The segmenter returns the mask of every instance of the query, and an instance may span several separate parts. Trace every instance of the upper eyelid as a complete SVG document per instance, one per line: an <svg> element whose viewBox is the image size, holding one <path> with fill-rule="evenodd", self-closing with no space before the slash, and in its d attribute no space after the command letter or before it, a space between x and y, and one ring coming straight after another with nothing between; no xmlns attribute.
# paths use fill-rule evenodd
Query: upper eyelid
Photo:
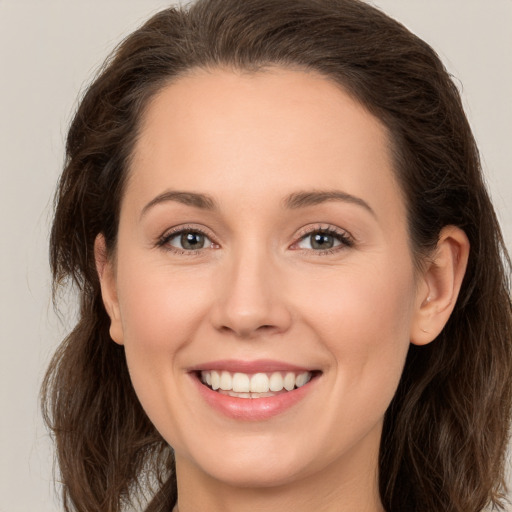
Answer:
<svg viewBox="0 0 512 512"><path fill-rule="evenodd" d="M297 241L305 237L317 232L322 232L331 234L335 234L354 240L354 238L350 232L345 229L333 225L325 224L320 224L322 225L317 225L301 228L297 234Z"/></svg>
<svg viewBox="0 0 512 512"><path fill-rule="evenodd" d="M347 230L334 225L322 223L308 226L302 228L297 232L291 245L295 245L303 239L312 234L318 232L322 232L342 237L349 240L353 243L355 242L354 237ZM162 244L166 243L171 239L185 232L196 232L200 233L209 239L213 244L220 245L217 241L217 237L210 232L212 231L204 227L191 224L182 225L176 226L165 231L162 235L158 237L158 242Z"/></svg>
<svg viewBox="0 0 512 512"><path fill-rule="evenodd" d="M211 231L205 228L197 226L191 225L181 225L177 226L167 229L158 239L167 238L171 238L182 233L187 232L196 232L200 233L204 235L210 239L215 238L211 233Z"/></svg>

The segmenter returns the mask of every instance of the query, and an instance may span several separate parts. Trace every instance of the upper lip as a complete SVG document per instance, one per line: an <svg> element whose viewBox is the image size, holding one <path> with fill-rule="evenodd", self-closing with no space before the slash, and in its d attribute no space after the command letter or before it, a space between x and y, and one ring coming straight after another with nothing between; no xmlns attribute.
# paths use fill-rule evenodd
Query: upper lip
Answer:
<svg viewBox="0 0 512 512"><path fill-rule="evenodd" d="M219 360L202 363L189 368L189 372L207 371L211 370L222 371L222 370L234 373L238 372L250 374L259 373L267 373L280 371L297 372L315 371L313 369L280 361L264 359L250 361L244 360L239 360L227 359L225 360Z"/></svg>

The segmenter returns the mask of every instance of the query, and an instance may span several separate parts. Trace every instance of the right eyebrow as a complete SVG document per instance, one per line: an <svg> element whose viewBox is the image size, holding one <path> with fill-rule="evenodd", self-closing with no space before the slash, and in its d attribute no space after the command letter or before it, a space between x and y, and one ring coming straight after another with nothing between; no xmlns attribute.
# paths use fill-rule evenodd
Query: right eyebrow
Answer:
<svg viewBox="0 0 512 512"><path fill-rule="evenodd" d="M145 205L141 212L141 218L152 208L157 205L165 202L172 201L178 202L190 206L206 210L214 210L218 209L216 202L209 195L191 192L177 191L170 190L158 195Z"/></svg>

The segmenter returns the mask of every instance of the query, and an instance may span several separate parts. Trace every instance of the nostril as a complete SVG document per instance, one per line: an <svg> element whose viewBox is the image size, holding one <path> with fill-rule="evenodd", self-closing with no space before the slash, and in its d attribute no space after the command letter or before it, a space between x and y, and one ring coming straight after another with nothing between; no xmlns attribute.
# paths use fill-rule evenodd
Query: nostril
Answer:
<svg viewBox="0 0 512 512"><path fill-rule="evenodd" d="M275 333L280 331L279 327L274 325L269 324L265 324L259 326L255 328L242 326L236 329L227 325L223 325L219 327L220 331L227 334L233 334L239 337L244 338L251 338L256 337L264 333L269 334Z"/></svg>

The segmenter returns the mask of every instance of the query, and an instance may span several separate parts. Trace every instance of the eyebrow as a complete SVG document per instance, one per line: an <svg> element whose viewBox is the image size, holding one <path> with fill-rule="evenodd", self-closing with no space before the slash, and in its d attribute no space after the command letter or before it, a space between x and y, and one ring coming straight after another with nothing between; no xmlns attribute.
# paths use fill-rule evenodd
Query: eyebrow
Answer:
<svg viewBox="0 0 512 512"><path fill-rule="evenodd" d="M316 205L330 201L339 201L357 205L364 208L376 218L376 214L369 204L362 199L342 191L334 190L327 190L325 191L301 191L293 193L286 197L283 202L285 208L290 209L297 209ZM215 200L210 196L206 194L184 191L174 191L170 190L163 193L157 196L145 205L141 213L141 218L153 207L164 202L173 201L186 205L210 211L219 210L218 206Z"/></svg>
<svg viewBox="0 0 512 512"><path fill-rule="evenodd" d="M376 217L376 215L374 211L367 202L360 198L342 191L334 190L328 190L324 191L306 191L293 193L285 199L284 203L286 208L291 209L296 209L320 204L329 201L339 201L357 205L363 208Z"/></svg>
<svg viewBox="0 0 512 512"><path fill-rule="evenodd" d="M157 196L144 206L141 213L141 218L146 214L148 210L155 206L155 205L170 201L178 202L190 206L206 210L217 210L217 205L213 198L205 194L181 191L167 191Z"/></svg>

